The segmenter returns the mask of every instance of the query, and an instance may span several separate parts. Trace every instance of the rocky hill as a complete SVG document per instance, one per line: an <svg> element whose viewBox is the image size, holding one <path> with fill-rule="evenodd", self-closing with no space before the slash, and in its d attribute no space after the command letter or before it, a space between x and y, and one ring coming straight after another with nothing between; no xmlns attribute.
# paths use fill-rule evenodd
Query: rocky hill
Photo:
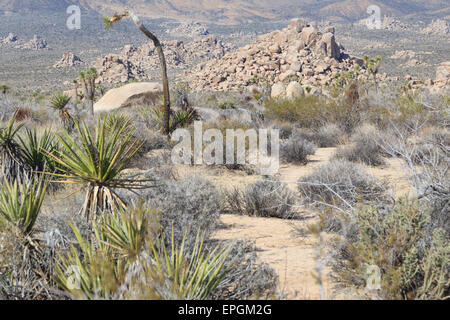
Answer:
<svg viewBox="0 0 450 320"><path fill-rule="evenodd" d="M95 63L99 71L99 82L110 82L108 83L126 82L131 79L148 80L148 73L145 71L159 71L159 60L152 43L146 43L138 47L131 45L126 45L119 55L115 55L109 54L97 60ZM192 67L201 62L222 58L225 54L231 51L233 47L220 41L213 34L208 36L200 37L189 43L185 43L177 40L162 42L166 60L169 69L187 69Z"/></svg>
<svg viewBox="0 0 450 320"><path fill-rule="evenodd" d="M362 60L347 55L336 41L334 27L329 27L321 30L302 19L293 19L288 27L259 37L257 41L234 52L226 54L223 58L210 61L199 65L195 70L186 72L184 77L194 90L232 90L247 86L252 86L257 78L265 79L272 83L282 83L294 79L298 80L302 85L319 86L330 84L336 74L353 69L356 64L362 65Z"/></svg>

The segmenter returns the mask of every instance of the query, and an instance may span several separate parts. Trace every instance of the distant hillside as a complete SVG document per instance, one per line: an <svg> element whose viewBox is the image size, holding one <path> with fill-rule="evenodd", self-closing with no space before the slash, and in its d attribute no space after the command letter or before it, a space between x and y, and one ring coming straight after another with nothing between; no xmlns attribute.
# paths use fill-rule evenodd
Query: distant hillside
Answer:
<svg viewBox="0 0 450 320"><path fill-rule="evenodd" d="M63 11L71 4L77 4L85 9L101 13L110 13L120 10L128 5L143 17L154 18L169 18L179 20L196 20L205 22L224 23L244 23L258 21L269 21L286 19L298 16L304 16L318 19L356 21L367 16L366 10L369 5L378 5L382 10L382 15L408 16L408 18L421 17L448 17L450 6L447 0L347 0L340 1L336 0L244 0L0 0L0 11L31 12L39 13L49 11Z"/></svg>

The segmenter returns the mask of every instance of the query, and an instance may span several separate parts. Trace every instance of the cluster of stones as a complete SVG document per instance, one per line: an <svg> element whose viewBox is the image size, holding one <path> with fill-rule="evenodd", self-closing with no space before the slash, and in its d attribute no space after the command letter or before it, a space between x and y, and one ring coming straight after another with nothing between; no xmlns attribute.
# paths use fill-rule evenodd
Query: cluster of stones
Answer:
<svg viewBox="0 0 450 320"><path fill-rule="evenodd" d="M436 35L447 36L450 32L450 25L446 20L438 19L433 21L432 21L428 26L421 31L422 34L431 35Z"/></svg>
<svg viewBox="0 0 450 320"><path fill-rule="evenodd" d="M437 67L436 72L435 79L429 79L425 81L413 78L411 75L405 75L405 79L413 89L427 89L433 92L445 92L450 90L450 61L442 62L442 63Z"/></svg>
<svg viewBox="0 0 450 320"><path fill-rule="evenodd" d="M243 47L236 51L226 54L222 59L215 59L197 66L194 70L185 72L184 77L194 90L234 90L245 86L250 87L254 84L255 77L264 79L275 84L288 83L293 79L303 86L320 86L330 84L336 74L354 69L355 64L363 65L362 59L351 57L341 51L341 47L336 41L333 27L326 27L322 32L315 26L308 24L304 19L293 19L288 27L259 37L255 43Z"/></svg>
<svg viewBox="0 0 450 320"><path fill-rule="evenodd" d="M62 59L53 65L54 68L63 68L72 67L78 65L84 64L84 63L79 57L75 55L71 52L66 52L65 54L64 52Z"/></svg>
<svg viewBox="0 0 450 320"><path fill-rule="evenodd" d="M167 30L167 33L176 35L178 37L184 37L188 38L193 37L205 36L209 34L207 27L203 24L199 22L192 22L188 23L183 23L179 26L175 28Z"/></svg>
<svg viewBox="0 0 450 320"><path fill-rule="evenodd" d="M4 38L0 38L0 44L10 44L14 43L18 41L18 39L16 35L10 32L8 36Z"/></svg>
<svg viewBox="0 0 450 320"><path fill-rule="evenodd" d="M146 71L157 70L160 68L159 59L153 44L149 42L140 46L126 45L119 55L109 54L97 60L95 64L100 72L99 82L107 82L111 83L122 82L126 82L131 78L142 80L147 80ZM182 41L175 40L162 43L167 65L169 69L186 69L192 67L200 62L212 59L219 59L232 50L231 46L225 44L212 35L197 38L187 45Z"/></svg>
<svg viewBox="0 0 450 320"><path fill-rule="evenodd" d="M43 39L36 35L34 35L33 39L32 39L24 44L17 46L17 48L22 49L33 50L37 50L48 49L47 42L45 39Z"/></svg>
<svg viewBox="0 0 450 320"><path fill-rule="evenodd" d="M135 65L115 54L108 54L95 62L95 67L97 68L98 76L96 80L97 83L125 83L132 79L144 79L145 75L143 71Z"/></svg>

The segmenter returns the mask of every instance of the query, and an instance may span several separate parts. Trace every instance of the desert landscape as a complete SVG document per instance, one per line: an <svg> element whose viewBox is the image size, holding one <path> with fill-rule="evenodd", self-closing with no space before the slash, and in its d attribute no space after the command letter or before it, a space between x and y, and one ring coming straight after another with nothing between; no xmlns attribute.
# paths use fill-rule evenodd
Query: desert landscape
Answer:
<svg viewBox="0 0 450 320"><path fill-rule="evenodd" d="M450 186L449 182L450 8L445 1L292 1L169 1L78 1L72 0L0 1L0 157L2 185L0 189L0 300L435 300L450 299Z"/></svg>

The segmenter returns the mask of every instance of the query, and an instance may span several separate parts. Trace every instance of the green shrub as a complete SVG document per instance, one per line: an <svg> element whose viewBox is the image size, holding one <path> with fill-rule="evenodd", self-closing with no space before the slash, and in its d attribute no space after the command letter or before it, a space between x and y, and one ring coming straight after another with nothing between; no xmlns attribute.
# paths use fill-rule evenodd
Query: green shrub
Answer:
<svg viewBox="0 0 450 320"><path fill-rule="evenodd" d="M347 245L340 250L333 267L342 283L362 290L366 284L368 266L377 266L381 271L381 290L368 293L369 297L374 295L382 299L448 299L450 292L450 247L448 236L443 229L434 229L431 239L426 237L426 229L430 221L429 210L420 206L418 201L411 201L405 198L399 200L395 206L387 212L381 209L372 207L363 207L357 210L355 215L357 230L356 235L351 237Z"/></svg>

